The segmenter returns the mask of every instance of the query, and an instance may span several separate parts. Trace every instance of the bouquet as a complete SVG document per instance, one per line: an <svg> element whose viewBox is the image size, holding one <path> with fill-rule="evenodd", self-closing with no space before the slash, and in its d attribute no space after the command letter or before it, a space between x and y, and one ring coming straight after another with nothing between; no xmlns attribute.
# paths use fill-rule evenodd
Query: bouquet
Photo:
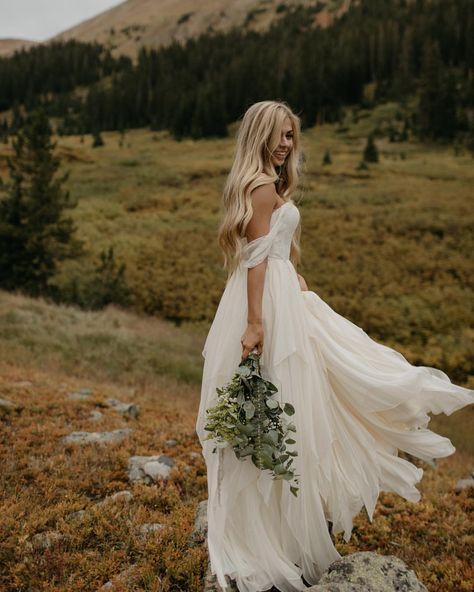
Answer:
<svg viewBox="0 0 474 592"><path fill-rule="evenodd" d="M271 382L262 378L260 370L260 354L252 352L239 365L231 381L222 388L217 388L218 400L214 406L206 410L207 422L204 429L210 432L207 440L214 438L217 444L213 452L231 445L238 460L245 460L248 456L258 469L271 471L273 479L298 480L291 465L298 451L289 451L286 446L297 443L288 432L297 432L293 422L283 417L283 413L290 416L295 413L294 407L289 403L284 403L283 408L273 396L279 391ZM290 484L290 489L293 495L297 496L298 487Z"/></svg>

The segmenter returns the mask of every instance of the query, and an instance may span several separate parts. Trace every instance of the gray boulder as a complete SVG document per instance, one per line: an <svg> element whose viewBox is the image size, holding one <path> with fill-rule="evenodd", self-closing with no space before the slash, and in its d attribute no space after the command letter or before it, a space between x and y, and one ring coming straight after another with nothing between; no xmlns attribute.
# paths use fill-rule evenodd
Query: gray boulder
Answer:
<svg viewBox="0 0 474 592"><path fill-rule="evenodd" d="M418 580L414 571L409 569L402 560L392 555L386 556L380 555L374 552L359 552L348 555L332 563L323 575L317 585L309 587L308 592L427 592L427 588Z"/></svg>
<svg viewBox="0 0 474 592"><path fill-rule="evenodd" d="M427 592L427 588L418 580L414 571L409 569L401 559L391 555L385 556L372 552L359 552L345 556L331 564L316 585L308 586L307 592ZM207 498L197 505L194 529L191 534L189 544L193 546L201 542L207 547ZM218 584L216 576L212 574L209 562L204 582L204 592L223 592L222 587ZM227 585L225 592L237 590L235 581L226 576Z"/></svg>

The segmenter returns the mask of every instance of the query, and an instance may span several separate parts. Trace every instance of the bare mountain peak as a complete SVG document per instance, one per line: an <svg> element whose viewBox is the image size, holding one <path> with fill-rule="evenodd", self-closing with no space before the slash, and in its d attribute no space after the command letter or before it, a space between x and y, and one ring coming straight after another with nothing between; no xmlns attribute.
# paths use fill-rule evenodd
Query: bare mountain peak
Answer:
<svg viewBox="0 0 474 592"><path fill-rule="evenodd" d="M299 5L314 6L319 5L320 10L315 11L315 24L324 27L328 26L358 0L307 0L229 0L128 0L53 37L45 43L51 41L75 39L86 42L99 42L111 49L114 55L124 54L134 58L141 46L158 47L170 44L173 40L182 41L210 31L225 31L234 26L255 30L265 30L277 19L281 18L290 7ZM8 40L0 41L0 53L11 53L22 44L5 43L5 51L2 52L2 43ZM28 45L35 42L22 42Z"/></svg>

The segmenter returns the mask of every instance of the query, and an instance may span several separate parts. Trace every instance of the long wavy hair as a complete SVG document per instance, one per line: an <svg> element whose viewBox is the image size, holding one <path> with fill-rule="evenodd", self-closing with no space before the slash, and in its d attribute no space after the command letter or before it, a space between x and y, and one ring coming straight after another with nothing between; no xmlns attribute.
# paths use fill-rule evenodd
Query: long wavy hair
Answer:
<svg viewBox="0 0 474 592"><path fill-rule="evenodd" d="M248 108L241 121L236 138L236 145L233 163L224 186L221 207L221 220L216 238L224 256L223 268L227 270L228 278L240 263L246 228L253 215L250 192L259 185L277 182L276 189L285 202L290 200L297 187L301 170L302 158L300 145L301 139L301 124L299 116L294 113L285 101L266 100L255 103ZM286 117L290 119L293 132L293 146L278 173L271 159L272 154L279 144L283 123ZM301 257L300 238L301 226L299 222L293 236L290 251L290 259L296 267Z"/></svg>

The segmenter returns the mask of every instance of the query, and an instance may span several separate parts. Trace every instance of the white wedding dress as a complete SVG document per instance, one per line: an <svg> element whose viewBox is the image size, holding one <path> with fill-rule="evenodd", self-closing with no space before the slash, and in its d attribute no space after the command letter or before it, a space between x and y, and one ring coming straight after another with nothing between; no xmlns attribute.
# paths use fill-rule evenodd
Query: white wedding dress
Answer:
<svg viewBox="0 0 474 592"><path fill-rule="evenodd" d="M291 240L300 216L297 206L289 200L272 213L269 233L250 242L244 240L243 261L227 282L203 349L204 362L201 397L196 427L207 467L208 487L208 547L211 570L224 590L227 584L225 576L233 579L241 592L257 592L275 587L283 592L306 589L301 576L310 584L316 584L330 563L341 557L331 540L327 520L333 523L333 533L343 532L345 541L350 539L354 518L364 506L371 521L380 491L392 491L413 502L420 500L420 492L414 485L422 479L423 470L398 456L399 449L426 461L450 455L456 450L450 440L427 429L430 418L427 412L449 414L474 402L474 391L452 383L446 374L436 368L412 366L402 354L372 339L360 328L336 312L314 292L301 290L295 269L289 258ZM299 451L292 465L300 478L297 498L289 491L290 481L272 479L271 473L255 468L249 457L239 461L230 447L214 453L215 442L206 438L206 410L217 401L216 387L222 386L231 379L241 360L241 338L247 326L247 269L263 261L268 256L262 303L264 341L261 363L262 375L278 387L278 400L293 404L296 413L290 418L296 428L293 449Z"/></svg>

